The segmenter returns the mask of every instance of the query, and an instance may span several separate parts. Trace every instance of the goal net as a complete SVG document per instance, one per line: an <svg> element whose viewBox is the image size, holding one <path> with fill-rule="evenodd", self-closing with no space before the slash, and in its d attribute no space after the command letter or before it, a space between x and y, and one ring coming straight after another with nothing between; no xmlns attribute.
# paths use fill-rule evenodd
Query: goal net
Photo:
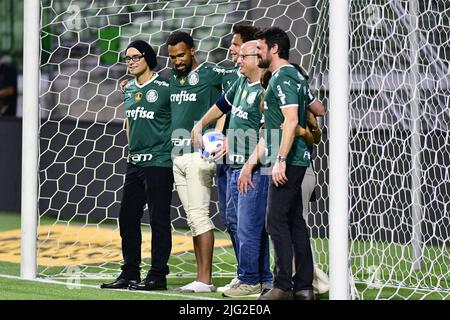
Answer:
<svg viewBox="0 0 450 320"><path fill-rule="evenodd" d="M128 150L123 125L125 115L122 95L118 90L118 82L129 77L121 58L128 43L137 39L149 40L158 55L158 72L168 77L171 67L165 42L171 31L184 30L193 35L199 60L230 66L228 52L233 24L244 21L259 27L279 26L291 37L290 61L300 64L309 74L311 87L319 99L328 105L328 25L329 1L253 0L243 1L197 0L187 1L95 0L89 1L41 0L40 130L38 264L40 277L116 277L120 271L121 257L118 217ZM449 165L448 136L449 122L449 3L444 0L430 2L390 1L350 0L350 125L349 202L350 267L356 287L355 298L449 298L450 262L448 169ZM317 176L316 201L310 203L308 222L316 264L328 273L328 116L319 121L323 131L323 140L316 148L314 166ZM195 263L192 242L184 211L174 189L172 204L173 247L170 262L170 276L195 276ZM212 276L235 276L236 264L231 243L220 221L216 193L209 209L217 229ZM143 219L143 272L149 268L150 230L147 210Z"/></svg>
<svg viewBox="0 0 450 320"><path fill-rule="evenodd" d="M194 37L198 60L230 66L228 52L233 24L244 21L262 28L277 25L289 33L293 41L292 60L309 69L314 48L318 43L314 36L320 26L317 22L324 6L313 1L302 3L295 1L97 1L41 1L41 110L40 140L39 251L40 276L64 277L76 274L92 277L117 276L121 260L118 214L124 178L127 149L123 125L124 117L123 98L117 87L122 79L128 78L125 65L120 59L127 44L136 39L149 41L157 53L160 73L168 77L171 67L164 42L173 30L185 30ZM189 276L196 275L192 242L185 215L177 194L174 189L172 205L173 247L170 262L171 276ZM236 262L228 236L223 230L218 211L217 196L214 191L210 211L217 229L214 253L213 276L235 276ZM150 234L148 215L145 211L143 222L144 240L143 246L144 270L149 268ZM321 244L318 258L325 266L326 258L325 247ZM322 227L322 236L326 228Z"/></svg>
<svg viewBox="0 0 450 320"><path fill-rule="evenodd" d="M450 80L449 74L450 46L448 35L450 5L449 1L352 1L350 16L351 25L350 44L350 129L350 209L351 267L355 279L366 285L358 287L362 297L406 299L450 299L450 272L449 167L450 161L448 144L450 124L449 104Z"/></svg>

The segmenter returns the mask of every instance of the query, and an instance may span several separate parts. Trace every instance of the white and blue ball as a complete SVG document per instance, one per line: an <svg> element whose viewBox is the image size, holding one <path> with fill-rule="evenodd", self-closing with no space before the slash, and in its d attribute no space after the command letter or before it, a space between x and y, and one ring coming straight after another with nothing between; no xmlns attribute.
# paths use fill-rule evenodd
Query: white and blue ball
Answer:
<svg viewBox="0 0 450 320"><path fill-rule="evenodd" d="M215 161L217 156L221 150L224 144L224 135L220 132L211 131L206 133L202 136L203 147L200 151L202 157L206 160L211 162Z"/></svg>

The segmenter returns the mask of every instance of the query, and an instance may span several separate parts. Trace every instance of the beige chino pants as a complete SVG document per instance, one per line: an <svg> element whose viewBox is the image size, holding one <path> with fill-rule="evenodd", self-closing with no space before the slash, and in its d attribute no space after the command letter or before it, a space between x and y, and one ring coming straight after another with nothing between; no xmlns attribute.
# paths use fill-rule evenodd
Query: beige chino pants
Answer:
<svg viewBox="0 0 450 320"><path fill-rule="evenodd" d="M187 222L191 230L193 237L200 235L214 229L214 225L210 217L209 210L211 195L211 189L215 172L215 163L210 163L203 159L198 152L184 154L173 159L173 169L175 185L187 217Z"/></svg>

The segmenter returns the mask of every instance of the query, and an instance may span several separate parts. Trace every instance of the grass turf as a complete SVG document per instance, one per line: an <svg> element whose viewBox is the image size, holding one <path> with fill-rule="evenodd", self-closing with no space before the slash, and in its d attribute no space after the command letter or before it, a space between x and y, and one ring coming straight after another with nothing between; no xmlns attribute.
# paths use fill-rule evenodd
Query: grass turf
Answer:
<svg viewBox="0 0 450 320"><path fill-rule="evenodd" d="M365 265L380 265L379 280L384 281L391 279L407 280L414 283L423 282L424 275L431 274L427 279L429 286L440 282L441 287L448 288L450 283L448 272L450 250L446 248L447 255L435 255L439 250L426 247L427 257L424 262L424 272L419 271L414 273L409 272L411 266L400 258L410 256L410 249L406 246L402 246L398 244L370 243L362 241L353 241L352 246L352 256L359 257L352 260L355 264L353 268L356 279L366 279L370 276ZM97 299L101 300L122 299L151 299L162 300L167 299L176 300L185 298L179 296L175 288L190 282L192 278L172 276L168 281L168 295L149 294L103 290L98 289L99 284L108 280L81 278L80 283L84 285L92 285L96 288L85 287L70 290L66 285L26 281L17 279L0 278L0 299ZM370 287L365 283L355 283L358 290L364 300L379 299L426 299L435 300L450 299L450 291L434 292L384 285L380 287L374 286ZM215 249L213 282L216 287L224 285L230 281L230 277L216 276L222 272L227 272L233 274L235 270L235 259L231 248ZM184 271L195 272L195 257L191 254L186 254L182 256L172 256L169 263L177 268L171 268L172 275L180 274ZM0 213L0 232L20 228L20 216L15 213ZM82 269L83 273L95 274L99 272L114 275L119 271L117 262L99 267L92 266ZM0 274L19 276L21 267L16 263L0 262ZM320 248L321 253L318 258L322 264L327 262L328 243L327 239L313 239L316 248ZM62 271L62 268L52 267L39 267L38 272L48 275L55 275ZM202 293L201 296L219 299L223 299L219 293ZM44 218L39 221L43 225L55 222L50 218ZM320 299L328 299L328 294L320 295ZM441 270L442 266L447 266L447 274ZM63 282L68 279L54 279ZM256 298L243 298L251 300ZM433 276L437 273L440 277ZM136 294L140 298L134 298Z"/></svg>

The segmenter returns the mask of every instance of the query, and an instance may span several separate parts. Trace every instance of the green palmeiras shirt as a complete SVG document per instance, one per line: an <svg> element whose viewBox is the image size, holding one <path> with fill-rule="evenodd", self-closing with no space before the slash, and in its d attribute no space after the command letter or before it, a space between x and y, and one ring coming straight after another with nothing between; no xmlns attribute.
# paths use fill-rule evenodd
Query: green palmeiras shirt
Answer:
<svg viewBox="0 0 450 320"><path fill-rule="evenodd" d="M306 107L311 100L308 96L309 90L307 80L291 65L284 65L274 72L268 84L264 100L265 135L270 162L274 164L281 142L282 133L280 127L284 121L284 117L282 113L283 108L298 106L298 115L299 125L305 128L306 122ZM308 166L310 162L310 151L304 138L296 136L286 159L286 163L295 166Z"/></svg>
<svg viewBox="0 0 450 320"><path fill-rule="evenodd" d="M226 93L231 87L234 83L241 75L239 72L239 68L238 66L235 66L231 67L223 67L223 68L222 89L223 93Z"/></svg>
<svg viewBox="0 0 450 320"><path fill-rule="evenodd" d="M259 81L253 83L249 83L247 77L240 77L226 93L225 98L232 109L230 113L230 121L227 135L229 147L229 153L228 158L233 169L241 168L248 159L254 150L259 140L259 129L261 124L262 112L260 108L263 91Z"/></svg>
<svg viewBox="0 0 450 320"><path fill-rule="evenodd" d="M170 79L170 97L172 128L172 141L175 147L191 147L190 133L196 122L198 122L214 103L220 95L222 91L222 85L225 69L219 66L208 63L203 63L193 70L186 76L179 76L175 69ZM186 148L182 150L186 151Z"/></svg>
<svg viewBox="0 0 450 320"><path fill-rule="evenodd" d="M169 80L156 75L148 81L140 86L135 79L128 82L124 89L124 105L129 127L129 151L128 162L138 166L147 166L172 167L171 152L172 147L171 140L171 126L170 101Z"/></svg>
<svg viewBox="0 0 450 320"><path fill-rule="evenodd" d="M228 67L224 68L224 73L222 85L222 92L225 94L231 87L236 81L238 78L242 76L239 72L239 68L238 66L234 66L232 67ZM226 130L228 129L230 120L230 113L226 113L226 118L222 132L225 136L226 134Z"/></svg>

